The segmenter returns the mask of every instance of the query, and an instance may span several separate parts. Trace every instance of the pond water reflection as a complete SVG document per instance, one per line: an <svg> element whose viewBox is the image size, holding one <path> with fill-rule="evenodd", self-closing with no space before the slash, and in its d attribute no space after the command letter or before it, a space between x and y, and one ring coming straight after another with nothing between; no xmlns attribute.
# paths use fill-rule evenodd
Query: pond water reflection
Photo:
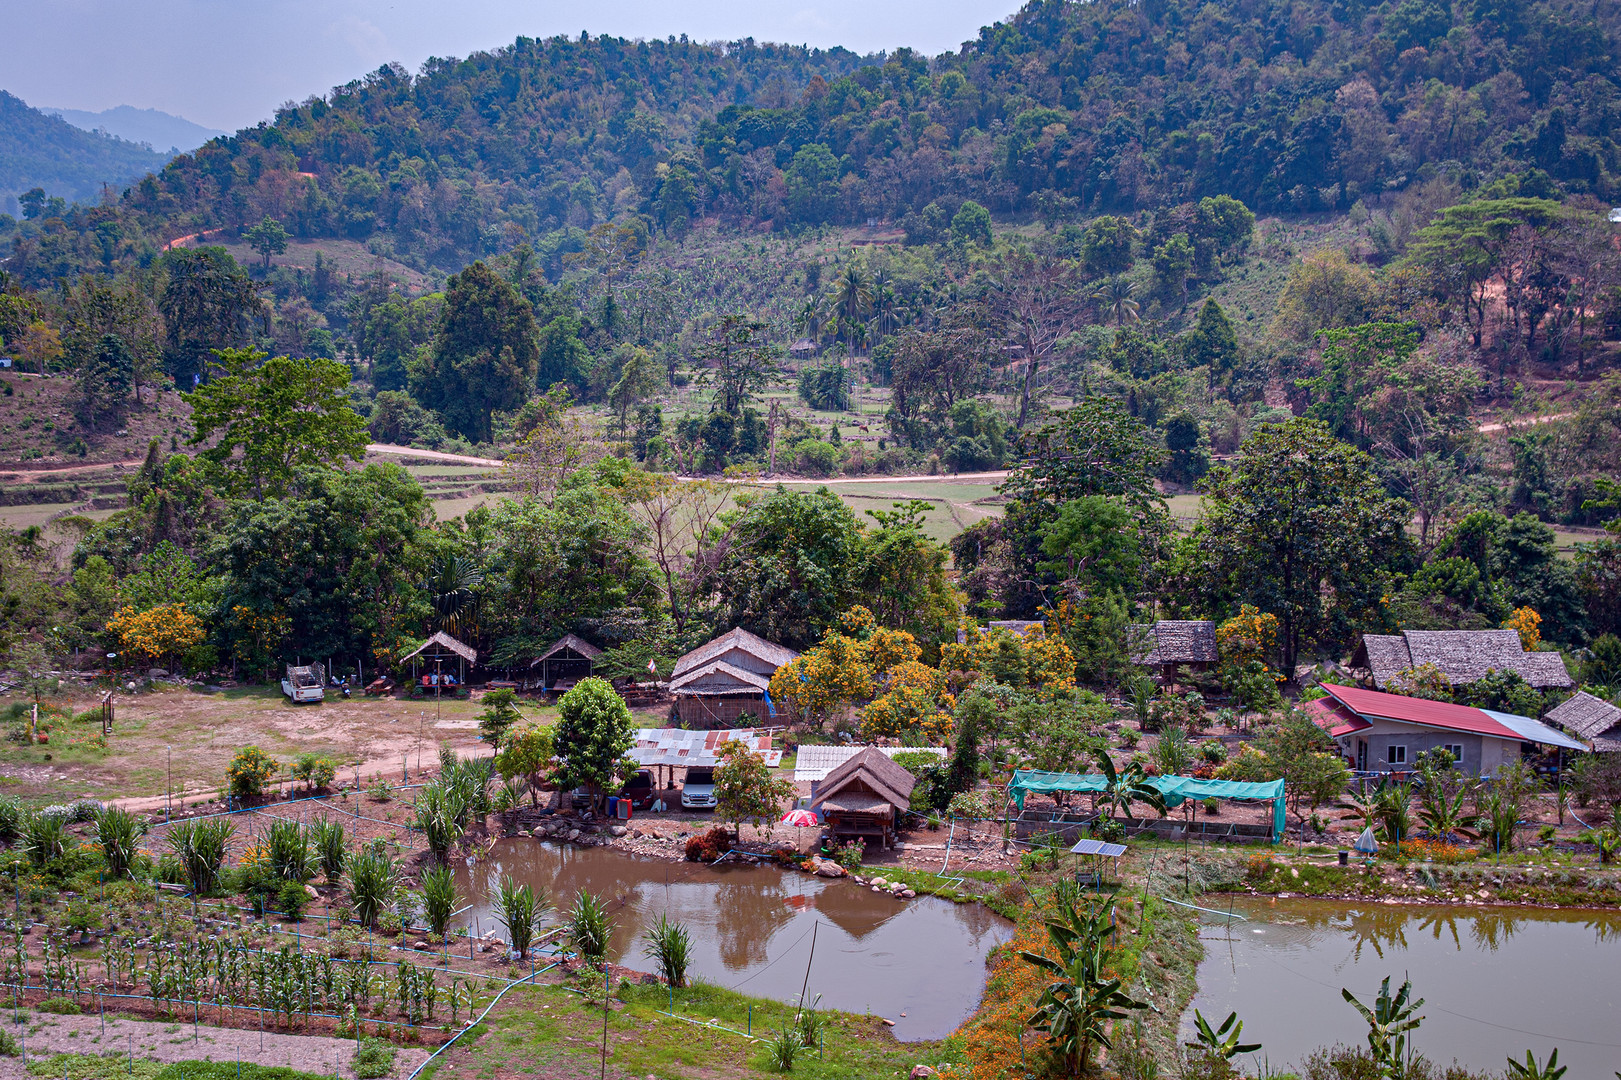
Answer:
<svg viewBox="0 0 1621 1080"><path fill-rule="evenodd" d="M1621 1006L1621 913L1513 908L1428 907L1284 900L1238 902L1232 910L1252 920L1239 923L1208 915L1201 935L1207 954L1198 971L1199 991L1183 1022L1183 1038L1191 1040L1193 1007L1215 1022L1236 1010L1244 1023L1244 1040L1262 1042L1262 1054L1274 1068L1295 1067L1315 1048L1338 1043L1363 1045L1367 1027L1341 996L1341 987L1370 1003L1385 975L1392 976L1392 990L1409 976L1426 1018L1409 1043L1434 1062L1502 1072L1510 1053L1522 1059L1527 1048L1544 1060L1555 1046L1572 1077L1607 1076L1621 1063L1621 1032L1615 1021Z"/></svg>
<svg viewBox="0 0 1621 1080"><path fill-rule="evenodd" d="M617 922L613 943L613 960L644 971L654 965L642 956L641 932L662 913L689 926L694 942L693 972L710 982L751 995L789 1000L799 994L810 964L808 995L821 994L824 1007L860 1013L868 1011L895 1020L894 1035L902 1041L938 1038L949 1034L976 1007L985 983L985 953L1011 936L1011 924L978 905L958 905L929 896L902 902L850 883L767 867L725 864L713 867L629 856L604 848L578 848L519 838L502 841L473 867L458 866L458 889L476 901L457 923L487 929L495 925L490 897L503 874L545 888L558 908L568 907L582 888L610 900ZM816 927L814 960L811 953L813 923Z"/></svg>

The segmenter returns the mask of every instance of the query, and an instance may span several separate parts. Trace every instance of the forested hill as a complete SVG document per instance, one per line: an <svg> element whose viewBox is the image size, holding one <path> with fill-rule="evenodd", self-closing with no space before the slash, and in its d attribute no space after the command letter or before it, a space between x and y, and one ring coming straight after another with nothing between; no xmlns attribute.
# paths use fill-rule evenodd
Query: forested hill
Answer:
<svg viewBox="0 0 1621 1080"><path fill-rule="evenodd" d="M372 239L401 260L448 270L525 238L551 258L584 244L583 227L629 213L678 235L698 213L775 226L898 219L925 236L969 197L999 212L1056 214L1153 208L1224 192L1261 211L1333 210L1441 170L1464 186L1512 171L1541 170L1548 188L1612 199L1621 184L1618 0L1401 0L1371 7L1355 0L1100 0L1091 4L1038 0L953 53L931 59L903 50L879 58L778 46L600 39L529 40L461 60L432 60L417 77L392 66L178 159L125 196L119 255L133 258L169 236L278 217L297 235ZM56 233L25 236L11 263L27 279L104 262L111 254L85 212Z"/></svg>
<svg viewBox="0 0 1621 1080"><path fill-rule="evenodd" d="M32 189L41 187L46 195L69 200L96 200L104 183L118 190L144 174L162 167L169 157L138 144L80 129L59 118L34 109L13 95L0 90L0 212L18 213L22 207L15 201Z"/></svg>

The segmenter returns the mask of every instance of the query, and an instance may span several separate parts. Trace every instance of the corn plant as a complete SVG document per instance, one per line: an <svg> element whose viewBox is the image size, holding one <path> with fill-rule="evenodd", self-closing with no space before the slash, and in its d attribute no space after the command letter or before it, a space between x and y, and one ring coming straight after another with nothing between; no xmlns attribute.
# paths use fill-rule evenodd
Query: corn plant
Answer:
<svg viewBox="0 0 1621 1080"><path fill-rule="evenodd" d="M527 957L531 945L544 915L551 906L544 889L537 890L527 883L519 885L509 877L503 877L498 886L494 897L497 909L496 918L506 930L513 949L517 951L520 959Z"/></svg>
<svg viewBox="0 0 1621 1080"><path fill-rule="evenodd" d="M378 917L391 903L398 886L398 870L393 858L375 849L356 855L349 861L349 899L356 916L363 926L374 928Z"/></svg>
<svg viewBox="0 0 1621 1080"><path fill-rule="evenodd" d="M450 867L444 865L424 871L421 877L422 899L422 908L424 919L434 935L442 937L446 934L448 923L455 910L459 898L455 886L454 874Z"/></svg>
<svg viewBox="0 0 1621 1080"><path fill-rule="evenodd" d="M101 846L110 876L117 880L130 876L135 859L139 852L139 841L146 831L145 822L119 807L106 807L99 812L96 820L97 842Z"/></svg>

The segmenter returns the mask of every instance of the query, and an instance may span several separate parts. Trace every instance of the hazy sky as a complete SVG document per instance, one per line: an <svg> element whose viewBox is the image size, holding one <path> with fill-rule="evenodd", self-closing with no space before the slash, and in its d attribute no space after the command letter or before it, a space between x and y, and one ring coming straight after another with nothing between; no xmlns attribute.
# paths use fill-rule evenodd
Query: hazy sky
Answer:
<svg viewBox="0 0 1621 1080"><path fill-rule="evenodd" d="M906 45L931 54L956 48L985 25L1011 14L1018 0L808 0L778 4L731 0L593 0L579 5L540 0L61 0L38 5L6 0L0 8L6 46L0 86L34 105L96 110L123 104L172 112L207 126L231 130L266 119L280 103L320 93L394 60L414 72L428 56L455 57L509 43L519 35L538 37L585 32L631 37L663 37L685 33L697 41L740 38L848 48L863 53Z"/></svg>

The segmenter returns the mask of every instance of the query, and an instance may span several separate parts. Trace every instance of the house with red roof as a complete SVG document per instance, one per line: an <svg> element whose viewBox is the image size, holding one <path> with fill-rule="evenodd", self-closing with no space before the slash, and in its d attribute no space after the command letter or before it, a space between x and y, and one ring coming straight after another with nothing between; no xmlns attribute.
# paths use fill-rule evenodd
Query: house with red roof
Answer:
<svg viewBox="0 0 1621 1080"><path fill-rule="evenodd" d="M1305 710L1335 739L1351 766L1361 772L1404 772L1412 770L1419 754L1438 747L1450 750L1460 771L1490 777L1502 766L1519 761L1524 753L1543 746L1576 751L1587 750L1582 743L1549 726L1531 718L1467 706L1326 683L1321 687L1328 695L1304 705Z"/></svg>

